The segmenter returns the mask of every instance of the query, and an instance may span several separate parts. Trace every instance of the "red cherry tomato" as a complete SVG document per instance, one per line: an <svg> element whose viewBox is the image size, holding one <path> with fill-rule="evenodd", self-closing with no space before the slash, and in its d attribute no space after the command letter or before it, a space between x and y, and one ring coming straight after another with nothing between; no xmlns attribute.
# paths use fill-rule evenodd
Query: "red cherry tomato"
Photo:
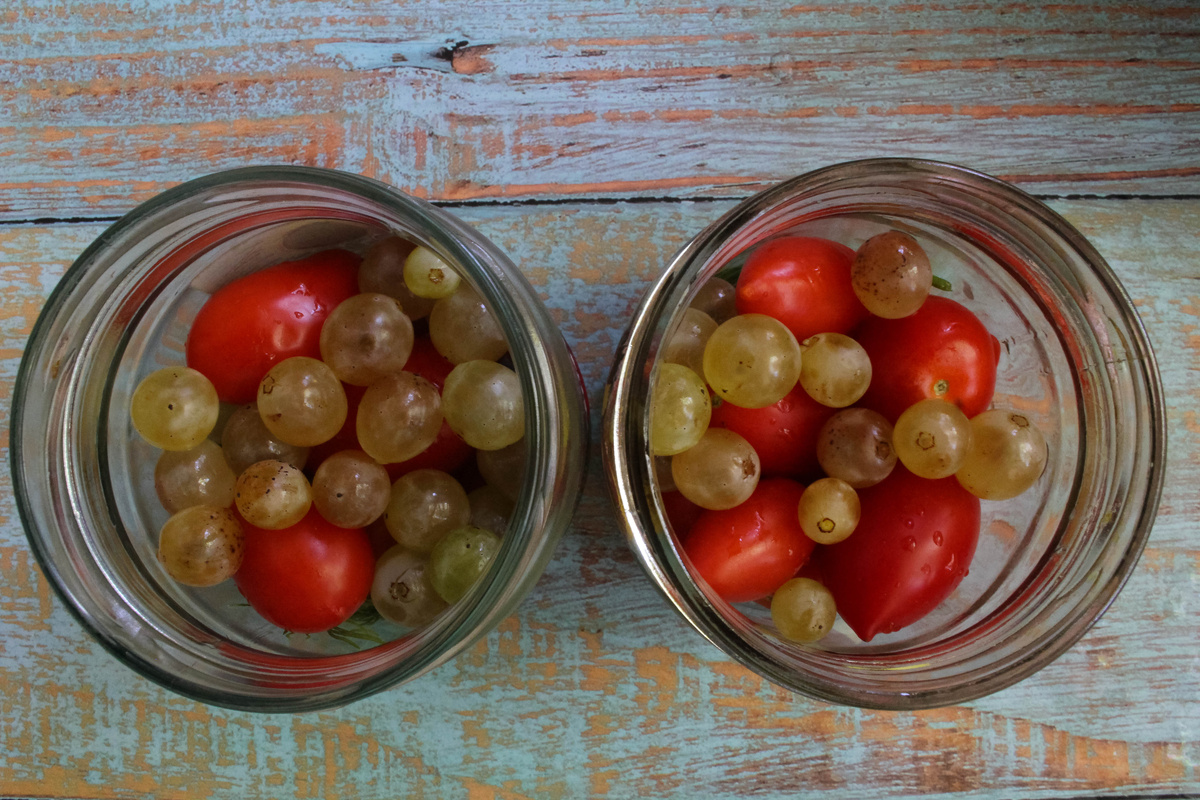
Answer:
<svg viewBox="0 0 1200 800"><path fill-rule="evenodd" d="M806 561L815 545L800 528L797 511L803 485L785 478L762 480L749 499L733 509L702 512L683 540L683 547L698 575L706 581L720 597L731 603L751 601L767 596L795 574Z"/></svg>
<svg viewBox="0 0 1200 800"><path fill-rule="evenodd" d="M820 472L816 456L817 439L821 427L838 409L826 407L811 398L798 383L790 393L774 405L759 409L742 408L729 403L722 403L713 409L709 427L725 428L739 434L751 444L759 456L763 475L793 477L808 481Z"/></svg>
<svg viewBox="0 0 1200 800"><path fill-rule="evenodd" d="M703 512L702 508L689 500L679 491L662 492L662 498L668 521L677 536L681 538L687 535L696 521Z"/></svg>
<svg viewBox="0 0 1200 800"><path fill-rule="evenodd" d="M944 297L929 297L919 310L908 317L897 319L869 318L858 330L856 338L869 355L872 365L872 382L859 404L878 411L893 422L912 404L924 399L937 397L957 404L968 418L988 409L994 393L998 359L998 343L976 316L959 303Z"/></svg>
<svg viewBox="0 0 1200 800"><path fill-rule="evenodd" d="M235 575L236 586L251 606L266 620L288 631L310 633L325 631L345 621L361 606L371 590L375 561L370 541L363 530L339 528L325 521L314 508L297 524L283 530L265 530L243 523L245 538L243 563Z"/></svg>
<svg viewBox="0 0 1200 800"><path fill-rule="evenodd" d="M750 255L738 279L736 287L736 306L739 314L758 313L772 316L784 324L802 342L810 336L824 332L849 333L869 314L853 291L849 275L855 252L840 243L818 238L790 236L775 239L757 247Z"/></svg>
<svg viewBox="0 0 1200 800"><path fill-rule="evenodd" d="M222 401L240 404L254 402L259 382L274 363L293 356L320 358L319 335L325 318L339 303L358 292L357 273L360 257L347 251L330 250L297 261L285 262L233 281L215 292L201 309L192 326L186 344L186 363L211 379Z"/></svg>
<svg viewBox="0 0 1200 800"><path fill-rule="evenodd" d="M980 529L980 501L960 486L954 477L937 480L920 479L898 464L890 476L875 486L859 490L862 517L853 534L841 542L819 548L813 559L825 585L835 597L838 613L863 641L869 641L877 634L894 632L921 619L945 600L965 576L976 547Z"/></svg>

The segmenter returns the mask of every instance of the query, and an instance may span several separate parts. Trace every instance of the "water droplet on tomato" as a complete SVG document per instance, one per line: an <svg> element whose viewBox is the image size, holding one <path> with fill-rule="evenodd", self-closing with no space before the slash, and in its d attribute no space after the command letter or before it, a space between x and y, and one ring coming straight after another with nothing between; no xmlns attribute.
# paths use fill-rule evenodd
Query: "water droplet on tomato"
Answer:
<svg viewBox="0 0 1200 800"><path fill-rule="evenodd" d="M905 526L910 529L914 527L914 521L910 518L905 520Z"/></svg>
<svg viewBox="0 0 1200 800"><path fill-rule="evenodd" d="M933 535L933 543L937 546L942 546L944 542L944 537L941 531L936 531Z"/></svg>
<svg viewBox="0 0 1200 800"><path fill-rule="evenodd" d="M905 550L910 552L915 551L917 544L915 537L908 536L902 541L902 545Z"/></svg>
<svg viewBox="0 0 1200 800"><path fill-rule="evenodd" d="M955 568L956 556L952 553L950 558L945 567L945 571L949 572L953 572Z"/></svg>

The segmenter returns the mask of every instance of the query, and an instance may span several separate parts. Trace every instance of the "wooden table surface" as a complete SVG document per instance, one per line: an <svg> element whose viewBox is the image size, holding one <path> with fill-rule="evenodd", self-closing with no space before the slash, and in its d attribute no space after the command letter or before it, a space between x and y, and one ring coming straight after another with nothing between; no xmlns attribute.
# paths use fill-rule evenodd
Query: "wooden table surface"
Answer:
<svg viewBox="0 0 1200 800"><path fill-rule="evenodd" d="M95 646L55 597L33 561L15 511L7 458L7 414L0 440L0 796L86 798L793 798L1200 796L1200 15L1196 2L1070 3L892 0L791 5L760 0L581 0L557 3L492 0L5 0L0 9L0 394L9 399L25 340L45 298L74 257L116 217L170 185L220 169L266 163L317 165L364 173L454 209L513 256L551 305L581 363L595 409L622 323L672 251L739 199L789 176L842 160L881 155L935 157L1001 176L1044 198L1091 238L1134 297L1159 357L1168 405L1169 465L1161 512L1136 572L1105 618L1063 658L1022 684L970 704L916 714L837 708L780 691L729 660L679 620L647 582L622 540L596 462L577 516L542 580L516 613L475 647L429 676L333 712L257 717L180 699L132 673Z"/></svg>

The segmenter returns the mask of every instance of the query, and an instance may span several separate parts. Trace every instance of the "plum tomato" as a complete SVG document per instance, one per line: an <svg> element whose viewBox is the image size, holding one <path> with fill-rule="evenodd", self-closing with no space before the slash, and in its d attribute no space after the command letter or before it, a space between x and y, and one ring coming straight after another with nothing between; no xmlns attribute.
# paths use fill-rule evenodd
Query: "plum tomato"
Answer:
<svg viewBox="0 0 1200 800"><path fill-rule="evenodd" d="M750 498L738 506L727 510L703 511L683 539L683 547L696 573L707 582L720 597L731 603L753 601L771 594L802 567L814 548L814 543L804 533L798 521L797 507L804 488L802 484L786 478L762 480Z"/></svg>
<svg viewBox="0 0 1200 800"><path fill-rule="evenodd" d="M342 623L360 607L369 594L373 578L375 560L370 541L364 530L339 528L324 520L314 507L299 523L281 530L266 530L244 524L244 558L234 577L238 589L254 609L267 621L288 631L310 633L325 631Z"/></svg>
<svg viewBox="0 0 1200 800"><path fill-rule="evenodd" d="M910 316L898 319L870 318L859 327L856 338L869 355L872 365L871 384L859 404L877 411L894 423L907 408L920 400L935 398L955 403L969 419L987 409L991 403L995 389L998 359L996 340L974 314L959 303L944 297L929 297L919 310Z"/></svg>
<svg viewBox="0 0 1200 800"><path fill-rule="evenodd" d="M782 476L806 480L819 474L816 450L819 433L824 423L839 410L825 406L811 398L798 382L791 392L775 404L759 409L742 408L729 403L723 403L713 408L709 427L722 427L739 434L753 446L759 457L762 475L767 477Z"/></svg>
<svg viewBox="0 0 1200 800"><path fill-rule="evenodd" d="M736 306L739 314L758 313L773 317L787 326L800 342L816 334L826 332L848 333L869 315L853 290L850 275L855 252L838 242L812 237L787 236L771 240L757 247L748 258L736 283Z"/></svg>
<svg viewBox="0 0 1200 800"><path fill-rule="evenodd" d="M839 614L863 641L870 641L876 634L892 633L921 619L945 600L964 578L975 550L980 530L980 501L960 486L954 477L935 480L919 478L898 464L890 476L875 486L859 490L861 518L853 534L841 542L819 548L812 558L824 583L834 596Z"/></svg>
<svg viewBox="0 0 1200 800"><path fill-rule="evenodd" d="M241 404L253 402L261 379L275 363L296 355L320 359L319 334L325 319L340 302L358 293L357 274L360 256L343 250L330 250L296 261L281 263L234 280L211 295L194 320L186 344L186 363L210 379L222 401Z"/></svg>

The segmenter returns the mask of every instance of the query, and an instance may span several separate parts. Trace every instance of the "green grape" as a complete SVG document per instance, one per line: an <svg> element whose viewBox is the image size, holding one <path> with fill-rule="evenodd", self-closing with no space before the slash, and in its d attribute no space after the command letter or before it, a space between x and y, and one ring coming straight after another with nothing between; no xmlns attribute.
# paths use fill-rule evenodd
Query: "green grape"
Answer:
<svg viewBox="0 0 1200 800"><path fill-rule="evenodd" d="M356 431L359 444L365 452L381 464L395 463L407 460L421 453L435 441L443 421L441 397L435 385L420 376L404 371L384 378L367 389L360 402L356 419Z"/></svg>
<svg viewBox="0 0 1200 800"><path fill-rule="evenodd" d="M283 529L298 523L308 512L312 503L312 491L308 480L301 470L279 461L263 461L250 466L238 477L235 492L235 502L238 512L247 523L256 527L271 530Z"/></svg>
<svg viewBox="0 0 1200 800"><path fill-rule="evenodd" d="M244 534L241 524L230 509L213 505L196 505L177 512L167 520L160 532L158 558L172 578L185 585L201 587L215 585L232 576L240 566L244 555Z"/></svg>
<svg viewBox="0 0 1200 800"><path fill-rule="evenodd" d="M676 487L686 498L702 508L717 510L729 509L739 505L747 499L758 485L761 469L759 457L747 440L735 432L721 428L708 428L696 445L674 456L671 461L672 473Z"/></svg>
<svg viewBox="0 0 1200 800"><path fill-rule="evenodd" d="M891 474L897 460L893 442L893 425L878 412L861 408L850 408L837 413L823 425L818 435L817 452L818 461L827 475L840 479L856 489L873 486Z"/></svg>
<svg viewBox="0 0 1200 800"><path fill-rule="evenodd" d="M524 405L519 376L513 370L492 361L476 360L462 363L455 367L446 378L442 398L445 418L451 429L469 445L480 450L496 450L512 444L523 437L525 424Z"/></svg>
<svg viewBox="0 0 1200 800"><path fill-rule="evenodd" d="M700 289L689 306L702 312L718 324L722 323L736 315L736 291L734 286L724 279L713 277L708 280Z"/></svg>
<svg viewBox="0 0 1200 800"><path fill-rule="evenodd" d="M711 335L717 328L717 323L704 312L691 308L685 310L679 326L672 335L663 350L661 358L664 362L684 365L698 374L703 374L703 358L705 347Z"/></svg>
<svg viewBox="0 0 1200 800"><path fill-rule="evenodd" d="M215 442L206 439L194 448L186 451L163 451L155 465L154 480L156 493L165 510L173 514L191 506L204 505L227 507L233 503L236 478L221 449Z"/></svg>
<svg viewBox="0 0 1200 800"><path fill-rule="evenodd" d="M376 243L365 255L359 267L358 282L360 292L385 294L399 301L406 315L413 321L428 317L435 300L419 297L410 291L404 281L404 265L408 255L416 248L414 244L398 236L391 236Z"/></svg>
<svg viewBox="0 0 1200 800"><path fill-rule="evenodd" d="M914 237L902 232L893 230L871 237L857 251L851 270L851 282L853 290L867 310L879 317L895 319L909 316L919 309L929 294L932 284L932 271L928 257Z"/></svg>
<svg viewBox="0 0 1200 800"><path fill-rule="evenodd" d="M428 557L406 550L402 545L394 545L382 554L377 561L370 594L372 603L381 616L397 624L412 628L422 627L432 622L448 605L434 590L429 578Z"/></svg>
<svg viewBox="0 0 1200 800"><path fill-rule="evenodd" d="M655 476L660 491L665 493L678 490L672 471L673 456L653 456Z"/></svg>
<svg viewBox="0 0 1200 800"><path fill-rule="evenodd" d="M971 420L971 444L967 451L965 460L956 474L959 483L974 495L986 500L1002 500L1017 496L1032 486L1043 473L1048 456L1048 449L1043 435L1026 415L1004 409L994 409L980 413Z"/></svg>
<svg viewBox="0 0 1200 800"><path fill-rule="evenodd" d="M500 547L501 539L492 532L478 528L467 526L450 531L434 548L430 555L429 567L431 582L437 594L449 603L453 603L462 598L488 568Z"/></svg>
<svg viewBox="0 0 1200 800"><path fill-rule="evenodd" d="M915 475L930 479L944 478L954 474L962 465L971 442L971 428L969 420L957 406L941 399L926 399L913 404L901 414L895 425L893 441L899 461Z"/></svg>
<svg viewBox="0 0 1200 800"><path fill-rule="evenodd" d="M392 485L384 516L385 524L396 542L417 553L428 554L449 531L467 525L470 518L470 504L466 491L454 477L443 471L431 469L420 469L402 476Z"/></svg>
<svg viewBox="0 0 1200 800"><path fill-rule="evenodd" d="M446 297L454 293L460 284L460 277L451 266L430 250L424 247L418 246L406 258L403 274L406 286L411 292L419 297L431 299L438 299Z"/></svg>
<svg viewBox="0 0 1200 800"><path fill-rule="evenodd" d="M780 322L772 317L760 314L742 314L722 323L710 337L704 352L704 376L719 398L742 408L763 408L774 404L788 394L798 381L801 369L801 349L793 334Z"/></svg>
<svg viewBox="0 0 1200 800"><path fill-rule="evenodd" d="M455 293L436 302L429 319L429 336L436 350L450 362L457 365L472 360L497 361L508 352L508 343L500 324L474 289L467 285L461 285Z"/></svg>
<svg viewBox="0 0 1200 800"><path fill-rule="evenodd" d="M231 469L237 475L254 463L266 460L282 461L300 469L305 468L310 448L291 445L276 438L266 426L255 404L239 407L231 414L222 432L222 449Z"/></svg>
<svg viewBox="0 0 1200 800"><path fill-rule="evenodd" d="M836 619L836 605L832 594L820 582L807 578L793 578L782 585L772 596L770 608L772 620L782 636L789 640L802 643L810 643L820 640L830 631Z"/></svg>
<svg viewBox="0 0 1200 800"><path fill-rule="evenodd" d="M411 353L414 337L412 322L403 311L400 302L384 294L364 293L347 298L331 312L320 330L319 345L322 359L340 380L353 385L368 386L383 377L403 370Z"/></svg>
<svg viewBox="0 0 1200 800"><path fill-rule="evenodd" d="M313 503L322 517L333 525L344 528L363 528L380 517L384 513L390 497L391 481L386 469L362 451L346 450L334 454L325 459L316 470L312 482Z"/></svg>
<svg viewBox="0 0 1200 800"><path fill-rule="evenodd" d="M707 430L711 416L711 400L704 382L697 373L681 365L665 363L659 365L652 390L650 409L650 446L652 454L658 456L674 455L694 446Z"/></svg>
<svg viewBox="0 0 1200 800"><path fill-rule="evenodd" d="M858 525L861 513L860 501L854 488L840 479L827 477L815 481L804 490L798 505L799 522L805 534L819 544L833 544L848 538Z"/></svg>
<svg viewBox="0 0 1200 800"><path fill-rule="evenodd" d="M851 405L861 398L870 384L872 372L870 359L865 350L851 337L838 333L821 333L806 339L802 344L802 361L799 381L808 395L819 403L828 407L841 408Z"/></svg>
<svg viewBox="0 0 1200 800"><path fill-rule="evenodd" d="M175 365L155 371L141 381L132 395L130 412L134 427L148 443L163 450L184 451L194 448L206 439L215 427L220 409L217 393L211 382L197 370Z"/></svg>
<svg viewBox="0 0 1200 800"><path fill-rule="evenodd" d="M494 486L484 485L469 493L468 498L470 510L469 525L490 531L502 537L507 528L515 507L514 501Z"/></svg>
<svg viewBox="0 0 1200 800"><path fill-rule="evenodd" d="M523 438L501 449L489 451L479 449L476 453L476 464L482 477L488 485L494 487L515 502L519 498L524 480L526 460L526 444Z"/></svg>
<svg viewBox="0 0 1200 800"><path fill-rule="evenodd" d="M277 363L268 372L260 384L257 403L260 417L272 435L282 441L295 446L308 447L323 443L338 433L345 421L348 411L348 403L342 383L330 367L317 359L305 357L291 357Z"/></svg>

